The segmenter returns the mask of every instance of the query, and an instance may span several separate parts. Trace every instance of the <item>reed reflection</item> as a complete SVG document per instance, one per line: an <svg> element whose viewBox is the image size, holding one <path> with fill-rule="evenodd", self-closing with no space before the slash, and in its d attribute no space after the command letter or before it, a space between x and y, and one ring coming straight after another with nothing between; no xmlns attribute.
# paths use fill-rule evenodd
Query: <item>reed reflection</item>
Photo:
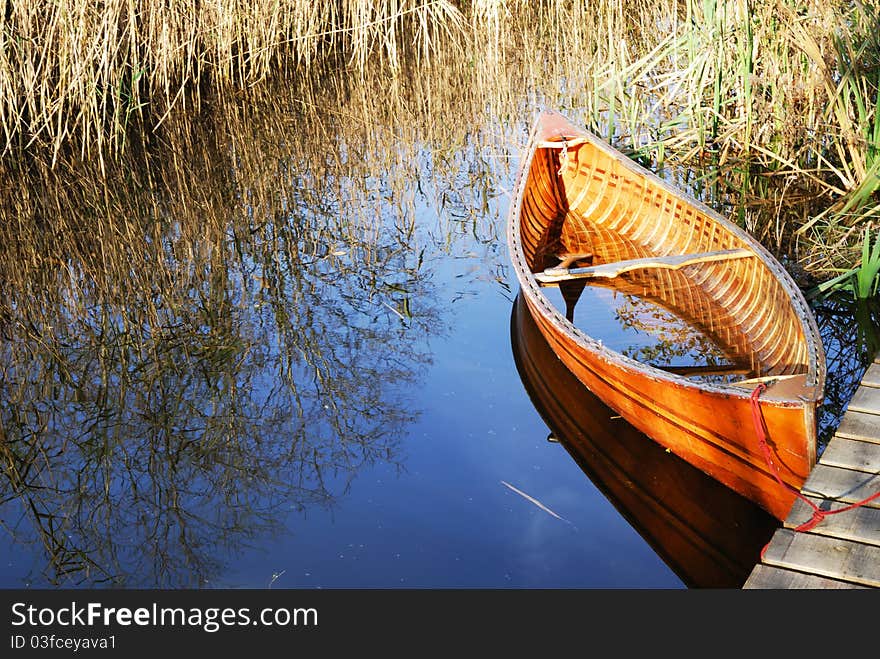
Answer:
<svg viewBox="0 0 880 659"><path fill-rule="evenodd" d="M813 301L812 306L822 335L830 377L826 384L824 401L819 409L818 426L818 446L820 454L834 435L853 396L860 384L864 373L880 351L880 300L876 297L855 300L849 291L841 291Z"/></svg>
<svg viewBox="0 0 880 659"><path fill-rule="evenodd" d="M443 332L430 270L412 246L414 220L406 207L388 202L386 182L375 178L376 195L363 194L370 182L327 164L325 142L304 137L293 147L281 112L256 121L239 106L196 128L191 123L167 127L164 145L135 149L117 169L84 163L38 172L7 187L0 255L0 330L0 433L0 509L10 541L30 545L41 558L30 582L67 586L188 587L215 584L231 555L271 534L286 531L289 513L334 504L364 467L379 462L400 464L404 429L418 414L406 392L431 360L424 338Z"/></svg>

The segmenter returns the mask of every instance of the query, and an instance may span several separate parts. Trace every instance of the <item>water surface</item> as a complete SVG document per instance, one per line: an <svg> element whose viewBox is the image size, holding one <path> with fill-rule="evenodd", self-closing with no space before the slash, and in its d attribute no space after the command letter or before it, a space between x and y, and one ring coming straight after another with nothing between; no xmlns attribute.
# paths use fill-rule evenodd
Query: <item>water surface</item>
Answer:
<svg viewBox="0 0 880 659"><path fill-rule="evenodd" d="M517 288L503 240L508 194L533 113L528 109L500 124L491 117L442 144L407 124L377 123L379 133L402 139L375 141L374 134L306 114L277 98L275 113L238 107L223 121L169 139L173 156L143 153L142 169L121 170L111 191L88 187L90 179L45 181L32 207L19 208L24 233L4 246L0 410L4 442L0 506L3 587L244 588L675 588L738 584L770 535L767 516L638 435L597 402L573 422L553 403L573 394L574 383L549 367L530 371L522 365L548 361L515 313ZM822 310L834 390L823 413L824 437L833 428L876 340L873 309L859 325L851 304L828 302ZM707 527L706 512L737 509L736 526L754 530L732 546L729 527ZM43 199L68 208L46 229ZM689 520L699 533L679 535L657 530ZM299 118L302 141L290 140L293 118ZM620 436L623 452L598 450Z"/></svg>

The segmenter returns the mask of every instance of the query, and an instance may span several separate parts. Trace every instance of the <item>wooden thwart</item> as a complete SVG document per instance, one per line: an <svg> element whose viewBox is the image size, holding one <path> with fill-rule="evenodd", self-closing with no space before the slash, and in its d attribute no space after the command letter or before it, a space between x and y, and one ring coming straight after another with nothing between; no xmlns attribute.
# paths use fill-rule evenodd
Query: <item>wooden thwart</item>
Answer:
<svg viewBox="0 0 880 659"><path fill-rule="evenodd" d="M695 376L738 374L749 373L750 368L735 364L727 364L696 366L676 366L656 365L652 364L653 367L669 373L686 376L686 377Z"/></svg>
<svg viewBox="0 0 880 659"><path fill-rule="evenodd" d="M575 268L556 266L535 274L536 279L543 284L551 284L564 280L582 278L613 278L632 270L650 268L678 269L690 265L709 262L722 261L756 256L754 252L747 249L732 249L680 255L672 255L634 259L602 264L594 266Z"/></svg>
<svg viewBox="0 0 880 659"><path fill-rule="evenodd" d="M582 252L580 253L569 253L556 255L561 262L553 268L561 269L569 269L576 261L593 257L594 255L589 252Z"/></svg>
<svg viewBox="0 0 880 659"><path fill-rule="evenodd" d="M803 379L803 374L793 374L789 375L782 375L762 376L744 379L730 384L751 388L760 383L771 385L779 381L791 380L799 378Z"/></svg>

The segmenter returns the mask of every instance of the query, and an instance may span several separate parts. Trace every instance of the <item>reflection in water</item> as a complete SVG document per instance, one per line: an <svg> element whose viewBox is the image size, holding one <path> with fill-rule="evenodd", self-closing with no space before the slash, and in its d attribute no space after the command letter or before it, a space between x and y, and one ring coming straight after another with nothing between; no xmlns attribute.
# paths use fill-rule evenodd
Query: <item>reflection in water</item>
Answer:
<svg viewBox="0 0 880 659"><path fill-rule="evenodd" d="M547 298L561 310L577 328L609 348L630 358L656 367L686 375L696 380L719 382L736 381L753 373L754 353L738 350L747 344L728 344L717 341L719 325L704 325L648 297L628 292L629 288L624 283L622 292L611 286L589 285L581 287L575 303L562 286L544 288ZM704 315L703 322L710 318Z"/></svg>
<svg viewBox="0 0 880 659"><path fill-rule="evenodd" d="M44 562L29 579L67 586L181 587L213 583L230 555L286 528L286 515L313 506L330 506L366 464L399 461L401 433L417 414L405 392L431 360L423 339L442 332L430 272L413 246L413 216L387 200L390 191L380 178L373 182L374 195L357 204L347 197L353 186L330 173L320 158L303 165L304 154L284 150L280 128L231 113L227 125L182 129L154 160L149 152L132 155L141 166L105 172L106 185L85 177L90 170L43 172L30 187L11 191L0 256L0 329L4 336L0 349L0 501L5 532ZM64 185L65 176L82 176L78 186Z"/></svg>
<svg viewBox="0 0 880 659"><path fill-rule="evenodd" d="M537 328L527 308L518 295L511 315L511 341L517 367L531 400L551 430L551 435L561 442L594 484L689 587L740 587L753 569L761 550L779 523L757 506L664 449L621 419L567 370ZM813 303L828 358L829 377L818 423L821 452L833 434L863 374L880 346L880 310L877 299L854 301L848 293ZM608 336L623 342L633 339L619 329Z"/></svg>
<svg viewBox="0 0 880 659"><path fill-rule="evenodd" d="M877 297L855 300L850 292L843 291L815 301L812 305L823 340L829 376L826 382L824 402L819 409L818 428L818 448L820 455L836 430L866 370L880 350L880 301Z"/></svg>
<svg viewBox="0 0 880 659"><path fill-rule="evenodd" d="M759 559L760 551L778 525L775 519L754 504L664 449L618 417L568 371L543 338L521 297L517 297L511 315L511 343L519 372L529 396L552 432L592 481L688 587L741 587Z"/></svg>

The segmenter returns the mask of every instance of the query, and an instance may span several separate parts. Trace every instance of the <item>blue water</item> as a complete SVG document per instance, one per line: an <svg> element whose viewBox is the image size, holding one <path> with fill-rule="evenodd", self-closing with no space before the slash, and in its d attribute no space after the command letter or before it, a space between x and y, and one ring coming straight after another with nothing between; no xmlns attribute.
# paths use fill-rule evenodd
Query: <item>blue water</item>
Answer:
<svg viewBox="0 0 880 659"><path fill-rule="evenodd" d="M560 445L547 443L547 429L526 395L511 357L508 320L511 305L494 284L473 285L474 294L450 307L450 337L432 342L434 363L413 390L414 406L420 416L406 427L399 467L381 464L361 472L334 508L290 517L285 536L236 562L217 585L260 587L268 584L273 573L282 573L273 587L678 587L681 583L590 483ZM503 480L532 496L567 521L557 519L502 484Z"/></svg>
<svg viewBox="0 0 880 659"><path fill-rule="evenodd" d="M517 289L504 242L504 222L513 173L505 159L486 207L475 207L467 192L480 197L480 184L447 191L452 202L440 212L428 172L411 193L416 231L403 239L393 238L400 221L388 214L378 238L367 244L339 235L313 259L288 263L276 256L261 261L259 249L234 253L216 309L211 295L192 295L192 307L167 312L168 337L154 332L142 338L153 350L131 351L128 362L110 359L111 378L103 378L92 355L124 353L125 334L102 333L99 312L73 322L59 309L58 320L71 323L58 351L24 359L8 345L4 352L3 427L13 446L43 445L47 450L23 486L5 472L0 501L0 587L251 588L677 588L706 586L683 576L661 541L643 533L650 522L602 491L560 442L547 441L552 430L528 393L514 358L510 320ZM664 496L662 469L645 485L647 496ZM756 556L766 537L743 538L743 553ZM708 497L703 483L678 496ZM297 239L305 246L315 237L306 232Z"/></svg>

